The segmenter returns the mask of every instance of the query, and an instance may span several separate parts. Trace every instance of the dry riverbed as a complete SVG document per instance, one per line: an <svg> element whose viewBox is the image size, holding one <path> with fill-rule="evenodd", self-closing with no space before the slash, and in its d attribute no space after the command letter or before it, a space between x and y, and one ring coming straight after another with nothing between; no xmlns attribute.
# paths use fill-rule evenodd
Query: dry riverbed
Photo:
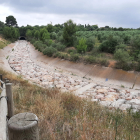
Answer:
<svg viewBox="0 0 140 140"><path fill-rule="evenodd" d="M55 87L60 89L63 91L68 91L73 92L78 96L90 99L93 101L100 102L101 105L107 106L111 108L118 108L122 110L125 110L131 108L134 112L139 111L140 111L140 91L138 90L130 90L125 88L123 89L118 88L114 87L106 86L103 84L96 83L96 81L91 78L92 79L87 79L74 74L69 71L66 71L61 69L57 67L51 66L47 64L45 68L40 65L31 59L31 55L32 55L30 50L31 46L27 41L17 41L14 46L12 51L9 52L8 62L10 66L17 74L22 76L26 79L42 86L47 87L51 87L51 88Z"/></svg>

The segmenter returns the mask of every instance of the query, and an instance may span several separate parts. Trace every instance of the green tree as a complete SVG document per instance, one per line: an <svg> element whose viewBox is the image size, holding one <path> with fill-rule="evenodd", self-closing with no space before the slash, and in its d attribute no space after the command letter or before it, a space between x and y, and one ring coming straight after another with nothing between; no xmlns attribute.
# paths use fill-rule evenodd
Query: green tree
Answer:
<svg viewBox="0 0 140 140"><path fill-rule="evenodd" d="M46 39L50 39L50 35L46 28L42 28L40 31L40 40L45 41Z"/></svg>
<svg viewBox="0 0 140 140"><path fill-rule="evenodd" d="M76 48L78 49L76 50L80 53L85 53L87 48L86 41L84 38L81 38L79 41L79 43Z"/></svg>
<svg viewBox="0 0 140 140"><path fill-rule="evenodd" d="M8 26L11 27L9 26L17 27L18 26L17 23L16 18L14 16L10 15L11 16L6 17L6 22L5 20L6 24L4 24Z"/></svg>
<svg viewBox="0 0 140 140"><path fill-rule="evenodd" d="M26 33L26 36L29 40L32 36L32 32L29 28Z"/></svg>
<svg viewBox="0 0 140 140"><path fill-rule="evenodd" d="M37 29L34 34L34 36L36 39L40 39L39 38L40 33Z"/></svg>
<svg viewBox="0 0 140 140"><path fill-rule="evenodd" d="M13 39L17 39L19 36L20 35L19 32L18 28L10 27L6 27L8 26L4 27L3 32L4 37L6 38Z"/></svg>
<svg viewBox="0 0 140 140"><path fill-rule="evenodd" d="M0 21L0 28L3 28L4 26L4 22Z"/></svg>
<svg viewBox="0 0 140 140"><path fill-rule="evenodd" d="M49 33L53 32L54 28L53 30L53 25L52 24L48 24L47 27L47 29Z"/></svg>
<svg viewBox="0 0 140 140"><path fill-rule="evenodd" d="M74 21L71 20L69 20L65 23L64 24L63 37L64 41L67 47L68 46L72 46L74 42L75 35L76 31L76 24L72 22Z"/></svg>

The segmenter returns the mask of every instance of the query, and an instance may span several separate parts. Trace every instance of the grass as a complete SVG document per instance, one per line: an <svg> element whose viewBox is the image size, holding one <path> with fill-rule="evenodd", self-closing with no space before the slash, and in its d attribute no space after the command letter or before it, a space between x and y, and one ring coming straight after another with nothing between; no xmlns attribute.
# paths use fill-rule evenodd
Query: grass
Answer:
<svg viewBox="0 0 140 140"><path fill-rule="evenodd" d="M0 35L0 49L2 49L6 46L11 43L11 42L2 38L1 37Z"/></svg>
<svg viewBox="0 0 140 140"><path fill-rule="evenodd" d="M0 49L3 49L6 45L4 42L0 41Z"/></svg>
<svg viewBox="0 0 140 140"><path fill-rule="evenodd" d="M12 87L14 99L15 109L15 113L28 112L32 112L38 116L39 120L39 126L40 140L114 140L118 140L122 139L127 140L140 140L140 114L132 114L129 110L127 113L123 113L121 110L117 110L111 111L107 108L101 106L97 103L94 103L88 100L78 97L71 93L63 93L58 90L54 88L50 89L45 89L30 83L26 80L23 80L21 76L17 76L6 72L4 70L0 70L0 74L7 78L13 83Z"/></svg>

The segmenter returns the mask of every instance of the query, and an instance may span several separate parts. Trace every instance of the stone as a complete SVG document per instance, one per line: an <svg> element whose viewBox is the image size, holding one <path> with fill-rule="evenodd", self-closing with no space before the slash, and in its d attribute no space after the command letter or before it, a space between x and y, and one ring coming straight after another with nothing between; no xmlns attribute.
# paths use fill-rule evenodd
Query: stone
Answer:
<svg viewBox="0 0 140 140"><path fill-rule="evenodd" d="M15 71L21 71L22 68L20 67L15 67L15 69L14 67Z"/></svg>
<svg viewBox="0 0 140 140"><path fill-rule="evenodd" d="M62 84L57 85L55 86L60 89L61 88L65 86Z"/></svg>
<svg viewBox="0 0 140 140"><path fill-rule="evenodd" d="M115 108L119 108L121 105L125 103L125 99L119 99L116 101L112 102L111 106Z"/></svg>
<svg viewBox="0 0 140 140"><path fill-rule="evenodd" d="M136 99L132 99L130 102L131 104L140 105L140 100Z"/></svg>
<svg viewBox="0 0 140 140"><path fill-rule="evenodd" d="M140 110L140 105L134 105L133 103L132 108L135 109Z"/></svg>
<svg viewBox="0 0 140 140"><path fill-rule="evenodd" d="M107 101L100 101L100 104L104 106L109 107L111 104L111 102Z"/></svg>
<svg viewBox="0 0 140 140"><path fill-rule="evenodd" d="M105 98L106 101L115 101L116 99L114 95L107 95Z"/></svg>
<svg viewBox="0 0 140 140"><path fill-rule="evenodd" d="M92 97L91 101L96 102L98 102L98 99L93 99Z"/></svg>
<svg viewBox="0 0 140 140"><path fill-rule="evenodd" d="M99 89L98 88L97 93L104 93L102 94L109 92L105 89Z"/></svg>
<svg viewBox="0 0 140 140"><path fill-rule="evenodd" d="M123 104L118 108L121 110L126 111L126 110L131 108L131 105L129 104Z"/></svg>
<svg viewBox="0 0 140 140"><path fill-rule="evenodd" d="M124 99L128 100L131 100L133 98L131 97L128 97Z"/></svg>
<svg viewBox="0 0 140 140"><path fill-rule="evenodd" d="M104 98L104 95L99 94L101 95L96 95L95 98L98 99Z"/></svg>

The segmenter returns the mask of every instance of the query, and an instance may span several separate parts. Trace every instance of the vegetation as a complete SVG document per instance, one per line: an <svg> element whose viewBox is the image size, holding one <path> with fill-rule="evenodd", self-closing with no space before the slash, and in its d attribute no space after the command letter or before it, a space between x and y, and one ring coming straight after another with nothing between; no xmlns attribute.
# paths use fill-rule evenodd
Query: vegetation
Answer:
<svg viewBox="0 0 140 140"><path fill-rule="evenodd" d="M61 59L66 59L72 61L78 61L88 63L94 63L102 65L108 66L110 61L115 60L116 62L114 67L126 70L135 70L140 71L139 61L140 49L140 28L136 29L118 27L120 28L106 26L98 28L98 25L83 25L79 24L77 25L71 20L69 20L63 24L57 24L55 25L49 24L45 26L30 26L30 25L19 27L17 25L16 19L12 16L8 16L6 19L6 23L0 22L0 33L7 39L14 41L20 36L26 36L27 40L31 42L39 52L45 52L44 54L49 56L63 58Z"/></svg>
<svg viewBox="0 0 140 140"><path fill-rule="evenodd" d="M0 49L2 49L6 46L11 43L9 40L7 40L3 39L0 35Z"/></svg>
<svg viewBox="0 0 140 140"><path fill-rule="evenodd" d="M57 140L72 140L76 139L80 140L85 139L91 140L92 139L100 140L107 139L107 140L112 139L123 139L128 140L126 139L134 140L134 139L138 140L140 137L140 114L136 113L131 113L131 109L126 113L122 112L121 110L117 110L111 111L107 108L101 106L97 103L95 103L89 100L78 97L71 93L63 93L56 89L48 89L50 88L45 89L32 84L27 81L22 79L21 76L16 76L12 74L6 72L0 69L0 74L3 74L3 78L7 78L13 83L12 86L14 99L15 109L15 113L32 112L38 116L39 120L39 130L41 140L50 140L54 139Z"/></svg>
<svg viewBox="0 0 140 140"><path fill-rule="evenodd" d="M15 27L17 27L17 22L15 17L11 15L7 17L6 16L6 20L5 23L6 21L5 25L9 26L10 28L10 26Z"/></svg>

